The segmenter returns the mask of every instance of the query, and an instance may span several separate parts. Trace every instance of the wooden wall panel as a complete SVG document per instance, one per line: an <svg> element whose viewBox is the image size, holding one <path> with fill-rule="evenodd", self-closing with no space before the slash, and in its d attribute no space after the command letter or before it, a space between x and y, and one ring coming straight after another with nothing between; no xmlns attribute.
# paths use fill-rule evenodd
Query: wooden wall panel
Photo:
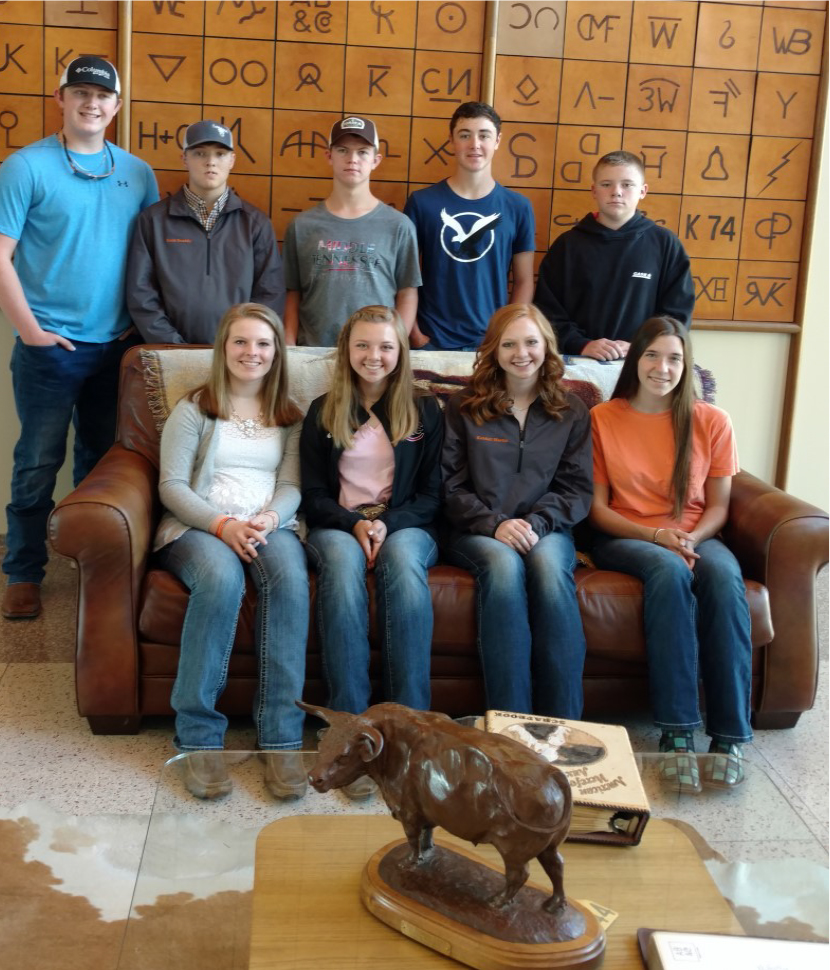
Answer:
<svg viewBox="0 0 830 970"><path fill-rule="evenodd" d="M485 63L486 2L337 1L153 2L132 3L130 148L153 164L164 192L182 184L181 137L187 123L211 116L233 128L238 158L232 180L240 192L270 213L280 239L293 215L326 196L330 170L324 155L328 130L343 113L364 113L376 119L384 158L372 179L379 197L400 208L411 190L450 175L453 166L447 121L458 103L479 98L483 80L492 78L495 105L505 124L494 170L500 180L528 196L536 217L537 264L549 242L591 210L591 171L601 154L622 147L641 155L650 190L641 207L648 216L676 231L692 257L699 319L791 328L796 313L802 236L809 217L810 172L826 32L827 3L815 1L755 3L677 0L522 0L501 0L497 10L495 62ZM47 3L11 1L0 5L0 158L60 126L59 113L50 96L63 65L79 53L117 54L118 3L72 0Z"/></svg>
<svg viewBox="0 0 830 970"><path fill-rule="evenodd" d="M754 94L756 86L756 76L754 72L749 72L720 69L694 68L689 124L690 130L700 131L749 134L752 129Z"/></svg>
<svg viewBox="0 0 830 970"><path fill-rule="evenodd" d="M23 0L9 0L3 4L2 15L2 24L43 24L44 16L43 3L34 3ZM7 36L12 37L20 36L16 31L10 31Z"/></svg>
<svg viewBox="0 0 830 970"><path fill-rule="evenodd" d="M0 67L0 82L4 92L12 94L39 94L43 92L43 29L38 26L21 25L13 27L9 26L3 34L10 39L0 42L2 53L2 63Z"/></svg>
<svg viewBox="0 0 830 970"><path fill-rule="evenodd" d="M113 29L91 29L62 26L49 26L44 30L43 45L44 54L43 77L43 89L45 94L52 94L57 87L60 77L67 65L76 57L82 54L92 54L113 62L117 61L117 31ZM106 18L104 22L109 22L110 18Z"/></svg>
<svg viewBox="0 0 830 970"><path fill-rule="evenodd" d="M332 2L318 2L296 3L288 3L284 2L277 4L277 39L332 44L344 44L346 39L347 25L347 8L351 5L342 0L332 0ZM266 5L260 1L259 6Z"/></svg>
<svg viewBox="0 0 830 970"><path fill-rule="evenodd" d="M633 11L630 59L632 63L684 66L691 66L694 62L695 43L697 29L698 3L681 0L662 2L655 0L652 2L635 2Z"/></svg>
<svg viewBox="0 0 830 970"><path fill-rule="evenodd" d="M109 29L113 30L117 28L117 4L113 2L95 2L95 0L77 0L73 3L45 3L43 14L43 22L48 25L56 26L82 28ZM40 4L31 3L26 6L35 7Z"/></svg>

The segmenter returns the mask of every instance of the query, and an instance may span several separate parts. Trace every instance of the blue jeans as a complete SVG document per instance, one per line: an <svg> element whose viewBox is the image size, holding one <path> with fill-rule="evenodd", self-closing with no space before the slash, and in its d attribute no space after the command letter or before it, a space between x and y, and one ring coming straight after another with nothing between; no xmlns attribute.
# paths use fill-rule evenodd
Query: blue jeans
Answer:
<svg viewBox="0 0 830 970"><path fill-rule="evenodd" d="M577 719L583 714L582 676L586 647L573 576L576 559L571 533L559 531L544 536L524 557L496 538L467 534L455 538L446 552L448 561L471 572L476 581L478 641L488 708Z"/></svg>
<svg viewBox="0 0 830 970"><path fill-rule="evenodd" d="M634 575L643 582L644 625L649 668L651 702L655 723L664 729L692 730L701 724L698 699L698 678L702 678L706 700L706 732L717 741L744 742L752 739L750 720L751 659L750 618L740 567L732 553L717 538L706 540L695 548L700 557L691 570L677 554L650 542L599 535L595 539L594 560L598 566Z"/></svg>
<svg viewBox="0 0 830 970"><path fill-rule="evenodd" d="M215 708L226 685L228 669L248 572L258 591L255 619L255 642L259 665L259 686L253 709L259 747L266 750L293 749L301 746L304 715L293 702L302 698L309 615L308 573L302 544L291 530L279 529L267 535L267 545L258 546L258 557L246 565L220 538L193 528L157 552L157 563L180 579L191 592L182 632L179 666L170 702L176 712L176 747L182 751L222 749L228 719Z"/></svg>
<svg viewBox="0 0 830 970"><path fill-rule="evenodd" d="M68 351L59 346L33 347L25 344L17 337L10 363L16 408L21 426L20 437L14 450L14 466L11 487L11 500L6 509L8 526L7 552L2 566L10 584L22 582L41 583L48 557L46 545L47 519L54 505L53 496L57 474L64 463L69 425L75 426L74 465L74 485L78 485L115 441L119 364L123 353L138 341L132 337L101 344L74 341L76 351Z"/></svg>
<svg viewBox="0 0 830 970"><path fill-rule="evenodd" d="M384 699L427 711L430 706L430 667L433 614L431 597L427 581L427 568L437 562L437 546L431 535L421 528L407 528L389 534L382 545L375 564L377 624L381 633ZM368 636L369 613L365 555L353 535L341 529L313 529L307 540L309 558L317 573L316 612L324 670L329 690L329 706L335 710L361 713L369 706L371 693L369 670L370 650Z"/></svg>

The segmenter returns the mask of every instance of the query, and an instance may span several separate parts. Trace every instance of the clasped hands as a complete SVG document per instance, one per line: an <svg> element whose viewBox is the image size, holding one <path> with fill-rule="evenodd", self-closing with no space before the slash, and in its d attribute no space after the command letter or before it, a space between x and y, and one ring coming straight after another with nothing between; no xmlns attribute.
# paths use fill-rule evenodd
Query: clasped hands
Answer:
<svg viewBox="0 0 830 970"><path fill-rule="evenodd" d="M526 554L539 541L539 537L534 531L532 527L525 519L515 518L502 521L495 530L494 538L509 546L521 555Z"/></svg>
<svg viewBox="0 0 830 970"><path fill-rule="evenodd" d="M653 541L657 544L680 556L690 569L694 569L694 562L701 557L694 549L697 541L693 535L676 528L660 528L657 532Z"/></svg>
<svg viewBox="0 0 830 970"><path fill-rule="evenodd" d="M387 527L381 519L362 519L355 524L352 530L353 534L361 547L367 560L367 568L373 568L378 554L387 534Z"/></svg>
<svg viewBox="0 0 830 970"><path fill-rule="evenodd" d="M603 361L611 361L626 358L630 345L628 341L608 338L599 338L590 341L580 350L580 355Z"/></svg>
<svg viewBox="0 0 830 970"><path fill-rule="evenodd" d="M220 537L243 562L250 563L258 556L257 545L267 545L266 536L278 526L278 518L274 512L258 513L247 520L239 519L231 519L225 522L222 528Z"/></svg>

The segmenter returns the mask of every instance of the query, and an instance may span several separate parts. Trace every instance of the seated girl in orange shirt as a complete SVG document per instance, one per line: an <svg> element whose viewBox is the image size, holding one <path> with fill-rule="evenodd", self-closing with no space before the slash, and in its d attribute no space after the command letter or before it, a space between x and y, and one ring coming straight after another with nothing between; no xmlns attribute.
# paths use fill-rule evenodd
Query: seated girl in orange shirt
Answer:
<svg viewBox="0 0 830 970"><path fill-rule="evenodd" d="M659 749L667 754L660 769L664 780L686 791L701 791L701 774L694 752L694 729L702 723L698 703L698 678L702 678L706 701L706 732L711 736L710 757L703 766L703 783L727 788L743 781L741 743L751 740L750 713L751 659L750 622L742 575L736 559L717 536L727 519L732 477L739 468L730 418L723 410L694 399L691 343L686 329L670 316L648 319L634 337L611 400L591 411L594 454L594 494L590 518L598 533L593 557L599 566L640 577L644 587L644 621L654 722L663 729Z"/></svg>

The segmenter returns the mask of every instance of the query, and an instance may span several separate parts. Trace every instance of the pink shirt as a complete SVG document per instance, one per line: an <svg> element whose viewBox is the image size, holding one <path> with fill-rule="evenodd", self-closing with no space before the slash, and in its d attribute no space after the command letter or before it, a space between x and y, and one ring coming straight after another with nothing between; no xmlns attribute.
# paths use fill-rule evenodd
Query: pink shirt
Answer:
<svg viewBox="0 0 830 970"><path fill-rule="evenodd" d="M338 502L344 508L353 509L359 506L386 503L391 498L395 464L393 447L381 425L372 426L367 422L355 431L353 446L342 453L338 466L341 488Z"/></svg>
<svg viewBox="0 0 830 970"><path fill-rule="evenodd" d="M609 486L609 507L637 524L654 528L674 526L688 532L695 527L706 507L704 487L708 477L732 477L739 469L737 450L730 419L724 410L703 402L695 402L693 416L693 433L687 501L679 523L672 518L671 481L674 459L674 437L670 411L652 414L637 411L624 399L616 398L593 408L591 412L595 482Z"/></svg>

